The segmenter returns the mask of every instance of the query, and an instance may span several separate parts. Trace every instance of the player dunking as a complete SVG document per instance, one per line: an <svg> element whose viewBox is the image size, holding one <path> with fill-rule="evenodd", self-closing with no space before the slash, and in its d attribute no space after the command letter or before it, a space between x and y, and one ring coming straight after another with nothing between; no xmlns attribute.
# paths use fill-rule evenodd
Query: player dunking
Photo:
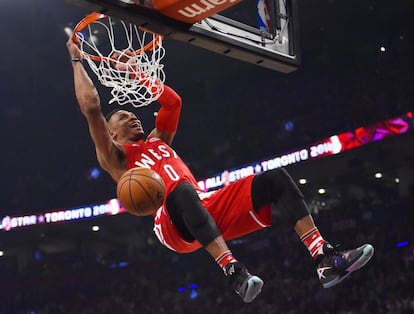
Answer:
<svg viewBox="0 0 414 314"><path fill-rule="evenodd" d="M258 277L250 274L244 265L235 258L225 242L271 225L271 204L276 205L287 219L302 241L317 264L317 272L320 281L325 288L336 285L353 272L366 264L373 255L374 249L368 243L353 250L341 251L324 240L314 223L302 194L292 179L284 169L277 169L244 178L217 191L203 194L199 189L196 180L186 165L170 146L172 142L178 126L182 102L180 97L174 90L167 86L158 100L161 106L155 121L155 127L144 140L143 126L134 114L125 110L114 111L105 118L101 111L99 95L92 81L79 60L83 57L77 46L69 39L67 46L72 62L76 95L80 108L88 123L90 134L96 147L97 160L116 182L126 170L137 166L149 167L160 174L166 184L166 197L163 205L154 216L154 231L163 245L179 253L192 252L202 247L211 255L223 270L237 294L246 302L251 302L261 291L264 282Z"/></svg>

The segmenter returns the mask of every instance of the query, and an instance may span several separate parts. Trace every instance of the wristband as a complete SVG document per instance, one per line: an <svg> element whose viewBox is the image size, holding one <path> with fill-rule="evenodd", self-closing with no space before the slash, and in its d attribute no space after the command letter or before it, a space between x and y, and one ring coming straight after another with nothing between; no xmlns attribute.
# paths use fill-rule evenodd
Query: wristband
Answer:
<svg viewBox="0 0 414 314"><path fill-rule="evenodd" d="M73 62L81 62L82 64L82 59L77 57L75 57L70 60Z"/></svg>

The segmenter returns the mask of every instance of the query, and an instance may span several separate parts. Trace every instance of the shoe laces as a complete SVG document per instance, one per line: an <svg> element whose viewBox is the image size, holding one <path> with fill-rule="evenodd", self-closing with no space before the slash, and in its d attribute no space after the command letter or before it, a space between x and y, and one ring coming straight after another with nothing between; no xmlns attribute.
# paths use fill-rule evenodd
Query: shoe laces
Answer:
<svg viewBox="0 0 414 314"><path fill-rule="evenodd" d="M326 243L323 246L323 254L319 255L315 260L317 267L321 264L322 260L331 259L336 259L336 257L342 258L342 254L337 254L340 253L340 245L338 244L334 244L334 245L328 242L324 242Z"/></svg>
<svg viewBox="0 0 414 314"><path fill-rule="evenodd" d="M332 255L339 252L341 247L340 244L334 244L334 245L328 242L326 242L323 247L323 255L327 256Z"/></svg>
<svg viewBox="0 0 414 314"><path fill-rule="evenodd" d="M346 258L343 251L341 251L341 246L338 244L333 245L329 243L326 244L328 245L324 245L324 254L319 256L317 260L317 264L319 268L319 266L323 266L330 265L334 269L337 271L342 271L346 266Z"/></svg>
<svg viewBox="0 0 414 314"><path fill-rule="evenodd" d="M245 279L249 277L249 273L244 265L238 262L236 263L230 263L225 266L226 274L232 287L237 291L240 289L240 285L244 282Z"/></svg>

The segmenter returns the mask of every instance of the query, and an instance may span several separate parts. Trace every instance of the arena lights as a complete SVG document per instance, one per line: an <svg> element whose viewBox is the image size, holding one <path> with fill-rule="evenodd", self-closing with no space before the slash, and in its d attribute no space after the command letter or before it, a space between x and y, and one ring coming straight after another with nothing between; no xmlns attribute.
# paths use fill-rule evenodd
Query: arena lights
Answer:
<svg viewBox="0 0 414 314"><path fill-rule="evenodd" d="M95 167L91 169L90 168L88 178L94 180L98 180L101 175L101 170L97 167Z"/></svg>
<svg viewBox="0 0 414 314"><path fill-rule="evenodd" d="M199 296L198 291L197 293L198 285L196 284L191 284L188 286L188 293L189 293L188 295L191 300L193 300ZM187 289L184 287L179 287L178 290L178 292L182 293L186 291L187 291Z"/></svg>
<svg viewBox="0 0 414 314"><path fill-rule="evenodd" d="M405 247L409 245L409 242L407 241L403 241L396 244L397 249L398 248L403 247Z"/></svg>
<svg viewBox="0 0 414 314"><path fill-rule="evenodd" d="M303 178L301 179L299 179L298 183L299 181L299 184L303 185L307 183L307 180Z"/></svg>
<svg viewBox="0 0 414 314"><path fill-rule="evenodd" d="M113 269L116 268L123 268L128 266L128 262L120 261L122 262L115 263L111 263L109 266L109 268Z"/></svg>
<svg viewBox="0 0 414 314"><path fill-rule="evenodd" d="M209 178L198 181L199 187L204 191L210 191L227 185L242 178L252 174L282 167L286 167L292 164L338 154L342 152L396 135L405 133L414 128L413 112L410 112L400 117L383 121L369 126L357 128L353 131L346 132L333 136L292 152L277 156L273 158L259 161L242 167L229 170L225 170L221 173ZM47 224L66 222L93 218L105 215L115 215L126 212L117 199L111 199L106 203L86 206L77 208L52 211L38 214L19 216L6 216L0 217L0 230L10 231L18 228L27 227L34 225ZM396 178L394 182L398 183L400 179Z"/></svg>

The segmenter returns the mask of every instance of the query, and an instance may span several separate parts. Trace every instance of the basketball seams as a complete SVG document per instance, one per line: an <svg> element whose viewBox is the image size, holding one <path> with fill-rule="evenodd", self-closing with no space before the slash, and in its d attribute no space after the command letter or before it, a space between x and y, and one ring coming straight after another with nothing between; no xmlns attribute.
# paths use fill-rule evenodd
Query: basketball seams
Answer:
<svg viewBox="0 0 414 314"><path fill-rule="evenodd" d="M153 170L149 168L133 168L126 171L121 177L117 185L117 195L121 205L131 213L141 216L145 215L149 215L159 208L161 206L165 196L166 189L161 177Z"/></svg>
<svg viewBox="0 0 414 314"><path fill-rule="evenodd" d="M146 177L144 178L151 179L153 181L162 188L163 188L164 192L165 190L165 189L164 185L159 182L160 181L156 179L152 176L144 175L140 174L139 176Z"/></svg>
<svg viewBox="0 0 414 314"><path fill-rule="evenodd" d="M161 183L155 178L151 175L149 175L141 173L139 172L145 172L148 170L154 171L152 169L148 168L138 168L131 171L130 179L132 176L132 174L141 176L152 180L162 188L165 193L165 186Z"/></svg>
<svg viewBox="0 0 414 314"><path fill-rule="evenodd" d="M141 210L138 210L137 205L133 198L131 184L133 182L137 183L138 185L142 190L151 202L155 211L157 208L156 204L153 199L151 194L150 194L145 186L138 180L134 178L130 178L128 181L129 185L129 187L128 185L129 191L130 199L137 213L141 213Z"/></svg>
<svg viewBox="0 0 414 314"><path fill-rule="evenodd" d="M123 192L124 186L124 185L129 183L129 182L128 178L124 178L124 179L119 181L117 187L117 191L118 197L119 199L119 195L122 190ZM125 207L128 205L126 204L122 204L122 202L121 201L121 205ZM130 186L128 186L129 193L131 191ZM133 203L134 207L136 206ZM132 200L132 198L129 199Z"/></svg>

